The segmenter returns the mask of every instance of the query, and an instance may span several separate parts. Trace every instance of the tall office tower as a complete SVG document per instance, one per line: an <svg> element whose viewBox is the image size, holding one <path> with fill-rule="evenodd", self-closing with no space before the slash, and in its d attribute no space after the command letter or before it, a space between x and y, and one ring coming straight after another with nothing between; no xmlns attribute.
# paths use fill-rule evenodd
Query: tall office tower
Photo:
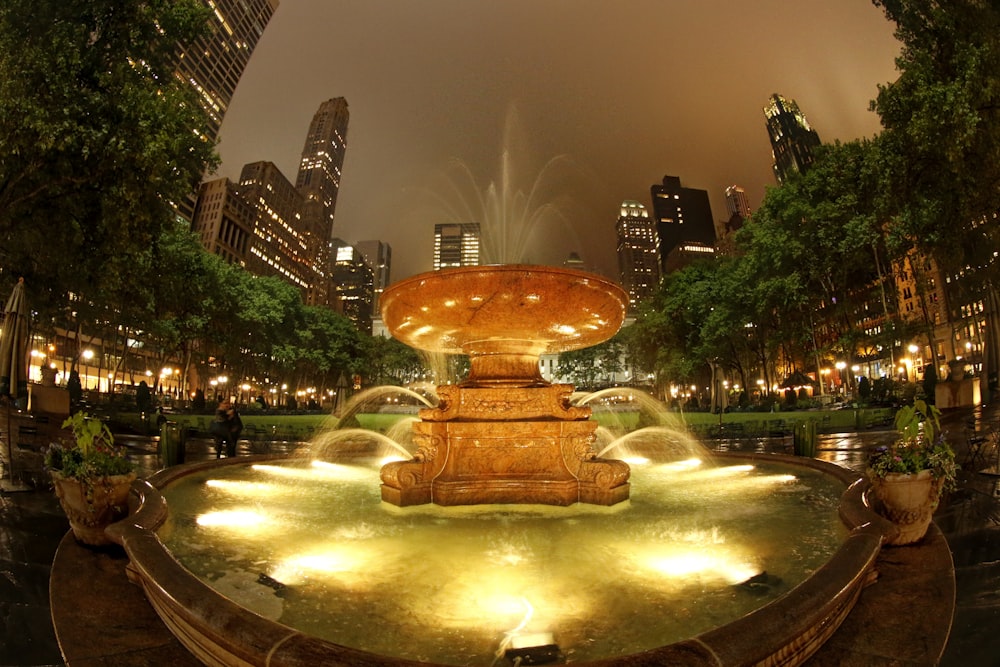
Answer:
<svg viewBox="0 0 1000 667"><path fill-rule="evenodd" d="M331 291L335 298L331 300L337 310L353 322L359 331L370 335L372 331L372 321L374 294L373 272L358 249L340 239L331 239L333 251L333 261L331 269Z"/></svg>
<svg viewBox="0 0 1000 667"><path fill-rule="evenodd" d="M314 264L314 271L326 275L332 260L331 247L334 215L346 149L346 140L349 117L347 103L343 96L324 101L314 115L305 140L296 181L296 187L303 197L301 230L309 248L308 253ZM319 280L305 295L306 302L312 305L327 305L332 295L325 290L326 280Z"/></svg>
<svg viewBox="0 0 1000 667"><path fill-rule="evenodd" d="M750 208L748 199L745 190L741 187L737 185L733 185L726 188L726 197L727 211L730 216L738 215L745 220L750 217Z"/></svg>
<svg viewBox="0 0 1000 667"><path fill-rule="evenodd" d="M795 101L787 99L778 94L773 94L763 109L772 149L774 162L773 167L775 176L779 184L783 182L793 174L807 171L814 159L814 151L821 143L818 134L811 127Z"/></svg>
<svg viewBox="0 0 1000 667"><path fill-rule="evenodd" d="M626 200L621 203L620 214L616 223L617 241L617 251L620 281L629 296L629 311L634 310L638 303L654 294L660 283L660 240L655 221L651 219L647 210L640 202Z"/></svg>
<svg viewBox="0 0 1000 667"><path fill-rule="evenodd" d="M733 235L741 228L750 215L750 209L748 199L743 188L735 184L726 188L726 202L728 218L720 223L721 227L718 234L718 246L721 253L728 254L734 251L734 242Z"/></svg>
<svg viewBox="0 0 1000 667"><path fill-rule="evenodd" d="M379 305L379 299L385 288L390 284L391 264L391 247L387 243L377 240L369 240L356 243L354 247L360 252L373 273L373 285L374 291L373 312L378 313Z"/></svg>
<svg viewBox="0 0 1000 667"><path fill-rule="evenodd" d="M208 117L208 126L196 129L206 140L214 144L238 83L263 32L279 4L279 0L204 0L205 5L212 10L205 34L193 43L177 45L175 71L178 76L189 83L197 92ZM177 205L177 213L190 222L193 214L194 197L194 192L191 197Z"/></svg>
<svg viewBox="0 0 1000 667"><path fill-rule="evenodd" d="M247 257L247 270L258 275L274 275L284 278L305 292L326 277L317 275L306 239L301 232L301 222L302 196L273 163L261 161L244 165L241 175L239 189L241 194L255 210L254 234Z"/></svg>
<svg viewBox="0 0 1000 667"><path fill-rule="evenodd" d="M332 238L333 220L346 149L346 140L349 116L346 98L338 97L323 102L312 119L304 145L295 186L303 195L309 207L315 207L319 217L312 222L319 225L317 232L325 242Z"/></svg>
<svg viewBox="0 0 1000 667"><path fill-rule="evenodd" d="M682 243L692 242L714 247L716 241L716 232L707 191L682 187L679 177L664 176L662 184L651 186L652 207L654 218L660 238L660 253L661 271L665 274L665 261L668 254Z"/></svg>
<svg viewBox="0 0 1000 667"><path fill-rule="evenodd" d="M434 263L434 270L451 267L471 266L480 264L480 223L475 223L435 224Z"/></svg>
<svg viewBox="0 0 1000 667"><path fill-rule="evenodd" d="M227 178L219 178L201 184L193 217L192 230L199 235L201 243L208 251L221 257L227 262L246 266L246 261L254 231L257 210L239 193L237 186Z"/></svg>
<svg viewBox="0 0 1000 667"><path fill-rule="evenodd" d="M198 91L203 105L209 115L210 126L206 133L206 139L214 143L240 78L266 26L279 4L279 0L204 0L204 4L212 10L206 34L191 44L179 44L176 55L176 73Z"/></svg>

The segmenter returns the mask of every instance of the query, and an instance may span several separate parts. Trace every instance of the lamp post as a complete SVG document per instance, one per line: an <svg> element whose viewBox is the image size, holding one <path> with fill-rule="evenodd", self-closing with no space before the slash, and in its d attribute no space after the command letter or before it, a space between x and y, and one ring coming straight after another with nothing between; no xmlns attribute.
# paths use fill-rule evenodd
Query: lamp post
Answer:
<svg viewBox="0 0 1000 667"><path fill-rule="evenodd" d="M917 354L920 349L918 345L912 343L908 346L908 350L910 353L911 361L912 381L916 382L917 361L918 359Z"/></svg>
<svg viewBox="0 0 1000 667"><path fill-rule="evenodd" d="M835 366L838 372L838 378L840 382L841 386L841 393L847 394L844 388L844 383L843 372L847 365L845 361L836 361Z"/></svg>

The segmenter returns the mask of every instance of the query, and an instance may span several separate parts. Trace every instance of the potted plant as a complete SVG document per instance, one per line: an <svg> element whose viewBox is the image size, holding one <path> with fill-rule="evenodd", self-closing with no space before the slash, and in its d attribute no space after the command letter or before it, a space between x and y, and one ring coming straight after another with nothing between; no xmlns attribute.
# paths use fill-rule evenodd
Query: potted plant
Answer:
<svg viewBox="0 0 1000 667"><path fill-rule="evenodd" d="M940 428L940 410L922 400L916 400L913 404L897 410L894 425L900 436L890 445L878 449L870 456L868 474L874 496L873 506L876 512L888 519L898 528L898 534L887 540L887 544L899 545L915 543L924 537L939 502L941 493L954 488L957 474L954 451L944 438Z"/></svg>
<svg viewBox="0 0 1000 667"><path fill-rule="evenodd" d="M83 412L79 412L66 419L62 428L69 428L73 435L73 443L53 443L45 453L45 464L53 480L56 494L68 518L74 535L78 541L95 547L113 543L104 533L104 527L125 517L128 512L128 495L131 484L136 478L132 463L126 458L124 449L115 445L114 438L107 425Z"/></svg>

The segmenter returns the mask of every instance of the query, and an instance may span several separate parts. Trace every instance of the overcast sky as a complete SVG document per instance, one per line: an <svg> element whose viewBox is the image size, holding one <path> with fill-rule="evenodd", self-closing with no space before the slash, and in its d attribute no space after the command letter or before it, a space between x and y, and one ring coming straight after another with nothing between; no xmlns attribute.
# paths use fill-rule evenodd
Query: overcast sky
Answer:
<svg viewBox="0 0 1000 667"><path fill-rule="evenodd" d="M754 208L773 181L770 149L761 108L773 92L795 99L824 142L845 141L878 133L878 118L867 109L879 85L893 80L899 45L881 11L864 0L282 0L244 74L223 124L219 149L224 163L216 174L236 179L245 162L272 160L293 183L309 122L322 100L344 96L350 108L348 146L335 221L335 235L350 242L379 239L393 246L393 281L431 268L434 223L530 218L528 222L506 225L519 240L503 260L555 264L577 251L590 267L617 279L614 226L622 200L633 199L650 207L650 186L667 174L679 176L684 186L708 190L715 220L725 219L724 189L733 183L745 187ZM478 201L493 183L508 213L499 216ZM510 192L532 193L529 204L519 204Z"/></svg>

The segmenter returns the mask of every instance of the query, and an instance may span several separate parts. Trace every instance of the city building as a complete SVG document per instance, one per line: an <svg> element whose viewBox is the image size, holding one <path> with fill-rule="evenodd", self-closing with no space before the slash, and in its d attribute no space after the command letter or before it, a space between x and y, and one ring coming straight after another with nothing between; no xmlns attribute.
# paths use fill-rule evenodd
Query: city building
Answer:
<svg viewBox="0 0 1000 667"><path fill-rule="evenodd" d="M262 34L279 4L279 0L202 0L211 11L208 20L208 27L204 35L191 44L177 44L175 73L195 89L207 114L208 126L194 129L203 135L206 141L214 144L238 83ZM192 220L196 192L191 197L176 206L178 214L188 221Z"/></svg>
<svg viewBox="0 0 1000 667"><path fill-rule="evenodd" d="M354 247L361 253L366 263L373 272L373 287L374 291L373 312L377 314L379 310L379 299L385 288L389 286L391 278L391 248L389 244L378 240L368 240L355 243Z"/></svg>
<svg viewBox="0 0 1000 667"><path fill-rule="evenodd" d="M300 289L306 304L336 308L339 297L331 282L331 269L335 260L333 246L333 218L346 146L347 104L344 98L334 98L321 104L309 128L295 185L271 162L261 161L244 165L238 185L224 179L210 180L201 186L192 217L192 227L207 249L257 275L273 275L283 278Z"/></svg>
<svg viewBox="0 0 1000 667"><path fill-rule="evenodd" d="M745 190L737 185L731 185L725 189L728 218L724 221L720 221L718 231L717 249L720 254L732 254L735 250L734 235L740 229L749 218L751 212L748 199Z"/></svg>
<svg viewBox="0 0 1000 667"><path fill-rule="evenodd" d="M208 251L221 257L227 262L244 266L254 233L256 216L256 210L240 193L237 185L227 178L220 178L201 183L192 222L192 228L199 236L201 243Z"/></svg>
<svg viewBox="0 0 1000 667"><path fill-rule="evenodd" d="M331 242L333 253L333 261L330 280L332 293L335 298L331 301L336 310L351 320L359 331L371 335L374 295L373 272L358 249L343 240L335 238Z"/></svg>
<svg viewBox="0 0 1000 667"><path fill-rule="evenodd" d="M660 256L660 239L656 224L643 204L632 200L624 200L621 205L619 217L616 224L618 265L620 283L629 295L629 310L633 311L639 302L652 296L659 286L661 273Z"/></svg>
<svg viewBox="0 0 1000 667"><path fill-rule="evenodd" d="M793 174L807 171L814 159L814 151L821 143L818 134L811 127L795 101L787 99L778 94L773 94L763 109L773 154L773 168L776 180L780 184Z"/></svg>
<svg viewBox="0 0 1000 667"><path fill-rule="evenodd" d="M663 257L663 271L664 275L677 271L689 265L693 262L714 259L716 255L716 246L694 241L682 242Z"/></svg>
<svg viewBox="0 0 1000 667"><path fill-rule="evenodd" d="M314 259L310 254L311 249L301 225L302 195L272 162L259 161L245 165L241 173L239 188L240 193L255 210L254 233L246 260L246 269L257 275L273 275L285 279L305 292L319 280L314 271Z"/></svg>
<svg viewBox="0 0 1000 667"><path fill-rule="evenodd" d="M329 303L332 295L327 292L327 277L331 259L334 216L346 150L346 140L349 117L347 101L342 96L324 101L315 113L309 127L302 152L295 187L303 198L300 220L300 231L307 245L306 253L312 264L312 271L318 277L305 292L304 299L309 305L323 305Z"/></svg>
<svg viewBox="0 0 1000 667"><path fill-rule="evenodd" d="M478 265L480 261L480 247L481 235L479 223L451 223L435 225L433 269L438 270L443 268Z"/></svg>
<svg viewBox="0 0 1000 667"><path fill-rule="evenodd" d="M679 177L665 175L662 183L651 186L652 210L660 241L661 273L666 274L666 258L672 250L683 244L691 243L714 247L716 240L716 232L707 191L683 187Z"/></svg>
<svg viewBox="0 0 1000 667"><path fill-rule="evenodd" d="M745 189L737 185L732 185L726 188L726 198L727 212L731 218L733 216L738 216L744 220L749 219L751 211Z"/></svg>

